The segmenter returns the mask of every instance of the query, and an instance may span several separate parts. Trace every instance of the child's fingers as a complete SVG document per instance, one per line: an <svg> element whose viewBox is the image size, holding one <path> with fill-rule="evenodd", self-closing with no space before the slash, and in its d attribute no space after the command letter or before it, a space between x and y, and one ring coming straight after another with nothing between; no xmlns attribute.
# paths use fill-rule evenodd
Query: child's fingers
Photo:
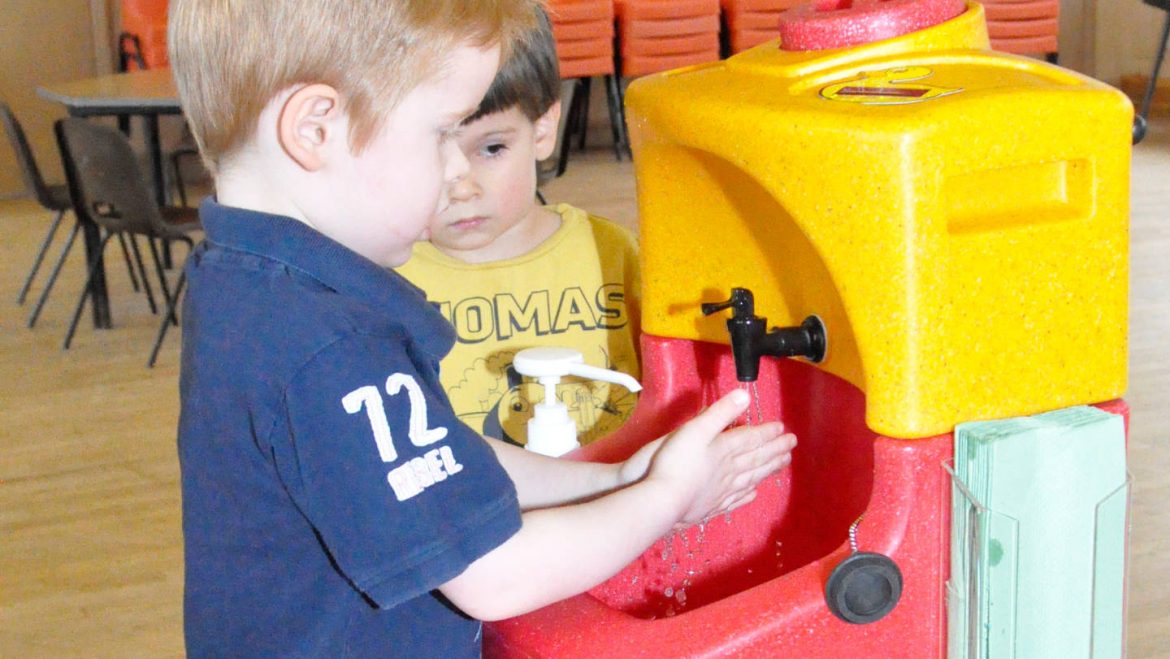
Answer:
<svg viewBox="0 0 1170 659"><path fill-rule="evenodd" d="M780 453L790 452L796 446L796 437L791 433L785 433L783 425L777 422L746 428L736 428L723 433L719 439L721 446L725 451L724 455L737 461L737 465L743 459L759 461L765 461Z"/></svg>
<svg viewBox="0 0 1170 659"><path fill-rule="evenodd" d="M791 451L784 451L773 456L766 461L754 464L738 475L731 485L731 491L726 494L716 507L716 512L724 512L732 510L755 499L758 485L770 475L788 466L791 462ZM788 443L790 447L794 442Z"/></svg>
<svg viewBox="0 0 1170 659"><path fill-rule="evenodd" d="M749 468L771 462L778 458L790 456L797 443L795 435L787 433L761 443L750 450L740 453L736 457L737 462L745 468Z"/></svg>
<svg viewBox="0 0 1170 659"><path fill-rule="evenodd" d="M725 395L680 427L676 433L688 436L704 436L712 439L744 413L751 399L745 390L735 389Z"/></svg>
<svg viewBox="0 0 1170 659"><path fill-rule="evenodd" d="M754 487L764 479L775 472L785 468L791 464L791 452L785 452L772 457L767 461L759 464L749 469L746 474L748 482Z"/></svg>
<svg viewBox="0 0 1170 659"><path fill-rule="evenodd" d="M730 512L754 500L757 495L755 487L746 491L737 493L733 496L729 497L722 502L715 514L721 514L726 512Z"/></svg>

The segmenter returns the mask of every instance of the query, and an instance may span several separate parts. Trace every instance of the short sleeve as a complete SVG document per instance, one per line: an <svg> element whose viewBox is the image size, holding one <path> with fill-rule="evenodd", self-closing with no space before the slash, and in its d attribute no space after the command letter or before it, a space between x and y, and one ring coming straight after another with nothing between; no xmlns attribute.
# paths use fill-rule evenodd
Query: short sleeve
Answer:
<svg viewBox="0 0 1170 659"><path fill-rule="evenodd" d="M454 415L437 382L434 366L412 357L402 339L358 335L339 340L318 353L292 380L285 394L287 427L273 431L272 452L283 483L346 579L384 609L431 591L461 573L469 564L506 540L520 528L520 514L514 486L484 439L462 423Z"/></svg>

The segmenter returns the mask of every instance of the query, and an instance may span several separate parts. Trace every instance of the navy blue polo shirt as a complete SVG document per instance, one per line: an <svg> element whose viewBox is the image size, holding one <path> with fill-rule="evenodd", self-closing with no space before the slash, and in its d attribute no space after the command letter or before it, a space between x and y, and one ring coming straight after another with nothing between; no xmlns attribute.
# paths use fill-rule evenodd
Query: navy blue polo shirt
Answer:
<svg viewBox="0 0 1170 659"><path fill-rule="evenodd" d="M185 549L185 626L188 654L193 657L479 657L481 625L458 611L435 590L520 529L520 515L514 486L484 439L455 418L438 379L438 362L453 345L454 332L414 285L294 219L227 207L208 200L200 208L206 238L187 263L189 289L184 304L179 451L182 476Z"/></svg>

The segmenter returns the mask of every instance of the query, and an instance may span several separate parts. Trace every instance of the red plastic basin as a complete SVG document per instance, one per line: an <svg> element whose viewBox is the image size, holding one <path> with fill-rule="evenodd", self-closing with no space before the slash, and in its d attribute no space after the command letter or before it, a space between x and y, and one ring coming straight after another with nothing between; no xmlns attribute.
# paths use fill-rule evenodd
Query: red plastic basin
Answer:
<svg viewBox="0 0 1170 659"><path fill-rule="evenodd" d="M791 467L761 484L756 501L720 518L660 541L614 577L589 592L523 616L487 625L484 650L487 657L778 657L887 656L893 646L905 657L938 657L944 651L942 611L949 527L949 488L941 464L952 454L950 435L921 440L896 440L875 435L864 424L864 398L857 388L802 361L764 359L758 384L763 419L780 419L800 437ZM688 417L737 384L727 346L643 336L644 392L631 420L618 433L583 448L573 457L604 461L618 461ZM885 618L869 625L854 625L836 618L825 604L824 587L833 568L848 555L848 527L864 512L866 516L858 531L860 549L890 555L904 575L903 595L897 607Z"/></svg>

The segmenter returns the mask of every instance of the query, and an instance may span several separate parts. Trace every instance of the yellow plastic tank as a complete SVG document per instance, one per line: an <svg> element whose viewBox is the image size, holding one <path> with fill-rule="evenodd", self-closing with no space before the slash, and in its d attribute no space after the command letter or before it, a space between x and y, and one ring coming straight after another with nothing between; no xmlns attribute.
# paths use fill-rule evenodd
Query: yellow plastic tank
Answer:
<svg viewBox="0 0 1170 659"><path fill-rule="evenodd" d="M891 437L914 438L949 432L958 422L1015 416L1120 397L1127 377L1128 197L1132 105L1123 94L1100 82L1040 61L988 51L983 8L973 3L958 17L918 32L853 48L805 52L783 52L774 41L719 62L639 79L628 88L627 109L636 170L644 273L644 330L655 336L727 343L724 317L702 317L699 303L723 300L734 285L754 291L757 311L773 325L796 325L808 314L819 314L828 327L829 351L821 366L865 391L869 428Z"/></svg>

